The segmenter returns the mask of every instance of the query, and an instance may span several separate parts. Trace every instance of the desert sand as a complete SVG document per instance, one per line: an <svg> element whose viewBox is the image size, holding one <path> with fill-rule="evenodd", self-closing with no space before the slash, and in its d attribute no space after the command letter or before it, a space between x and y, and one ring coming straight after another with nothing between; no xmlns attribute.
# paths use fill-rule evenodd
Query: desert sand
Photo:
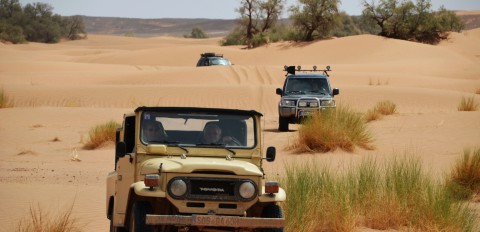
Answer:
<svg viewBox="0 0 480 232"><path fill-rule="evenodd" d="M89 35L87 40L62 42L58 44L29 43L20 45L0 44L0 87L13 100L15 107L0 109L0 231L10 231L23 216L28 215L29 206L39 206L47 211L62 211L73 204L73 214L84 227L85 231L107 231L109 223L105 210L105 178L114 166L114 149L112 145L91 151L81 149L90 128L112 119L121 122L124 113L131 112L138 106L182 106L254 109L264 114L265 146L277 146L277 161L266 164L266 171L271 175L281 174L287 162L301 162L314 160L340 166L351 164L371 156L377 159L385 159L406 154L419 157L433 176L442 177L465 149L480 146L480 112L459 112L457 107L463 97L475 97L476 103L480 102L480 95L474 93L480 89L480 29L451 34L450 39L434 46L367 35L354 36L307 43L281 42L250 50L237 46L221 47L218 38L200 40L168 37L143 38L97 35ZM285 74L282 70L284 65L332 66L331 85L340 89L340 95L336 96L338 104L347 105L360 112L365 112L380 101L389 100L397 105L397 114L367 124L375 139L373 151L358 149L351 153L338 150L324 154L297 154L285 149L292 142L299 126L293 125L290 132L280 133L276 130L278 121L277 106L279 98L274 89L282 86ZM195 67L199 54L204 52L222 53L235 64L229 67Z"/></svg>

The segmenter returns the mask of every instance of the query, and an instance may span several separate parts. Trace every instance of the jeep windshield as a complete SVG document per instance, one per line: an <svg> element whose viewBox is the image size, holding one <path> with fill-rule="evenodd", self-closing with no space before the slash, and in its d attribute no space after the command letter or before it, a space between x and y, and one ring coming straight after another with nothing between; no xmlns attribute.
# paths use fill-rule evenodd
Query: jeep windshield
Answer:
<svg viewBox="0 0 480 232"><path fill-rule="evenodd" d="M210 148L214 147L227 148L250 148L254 147L256 142L255 123L253 116L240 114L236 115L231 113L220 114L216 112L214 113L197 113L193 112L189 113L182 112L180 113L144 111L141 116L140 139L144 144L161 144L169 146L176 146L185 150L186 147L201 147Z"/></svg>
<svg viewBox="0 0 480 232"><path fill-rule="evenodd" d="M329 95L330 89L328 82L326 78L305 78L288 78L285 87L285 95Z"/></svg>

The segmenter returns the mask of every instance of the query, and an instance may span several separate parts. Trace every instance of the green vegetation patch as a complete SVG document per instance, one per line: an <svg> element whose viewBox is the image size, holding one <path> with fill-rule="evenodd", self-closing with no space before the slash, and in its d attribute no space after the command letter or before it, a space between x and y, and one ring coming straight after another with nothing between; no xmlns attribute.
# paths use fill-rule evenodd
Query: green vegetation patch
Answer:
<svg viewBox="0 0 480 232"><path fill-rule="evenodd" d="M286 168L286 176L281 180L281 184L285 189L288 197L284 205L286 221L286 231L354 231L355 227L361 226L373 229L382 230L391 229L405 231L476 231L475 220L476 216L466 203L459 202L453 198L447 188L441 183L434 181L423 172L421 162L417 159L404 156L381 164L372 159L366 159L356 166L351 166L348 170L341 172L326 165L320 165L315 162L308 162L304 164L289 164Z"/></svg>

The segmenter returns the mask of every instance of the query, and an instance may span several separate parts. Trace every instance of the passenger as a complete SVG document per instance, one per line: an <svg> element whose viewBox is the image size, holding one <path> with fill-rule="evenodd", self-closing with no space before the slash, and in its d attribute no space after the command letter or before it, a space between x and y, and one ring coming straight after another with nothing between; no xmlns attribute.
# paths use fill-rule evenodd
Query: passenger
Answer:
<svg viewBox="0 0 480 232"><path fill-rule="evenodd" d="M161 122L157 121L144 121L142 131L143 138L142 136L143 141L147 143L154 142L154 141L159 142L163 141L167 139L167 135Z"/></svg>

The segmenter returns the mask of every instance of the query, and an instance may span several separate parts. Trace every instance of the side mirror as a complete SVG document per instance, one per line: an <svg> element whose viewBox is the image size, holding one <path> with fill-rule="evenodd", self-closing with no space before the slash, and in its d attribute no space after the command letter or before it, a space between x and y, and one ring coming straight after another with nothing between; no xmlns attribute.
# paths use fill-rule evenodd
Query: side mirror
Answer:
<svg viewBox="0 0 480 232"><path fill-rule="evenodd" d="M334 88L332 93L333 95L334 96L339 94L339 89L338 88Z"/></svg>
<svg viewBox="0 0 480 232"><path fill-rule="evenodd" d="M275 160L276 154L276 148L274 147L268 147L266 153L266 160L269 162L273 162Z"/></svg>
<svg viewBox="0 0 480 232"><path fill-rule="evenodd" d="M276 90L276 94L282 96L283 92L282 89L278 88Z"/></svg>
<svg viewBox="0 0 480 232"><path fill-rule="evenodd" d="M126 143L122 141L121 141L117 143L115 149L116 158L120 158L125 156L126 154Z"/></svg>

